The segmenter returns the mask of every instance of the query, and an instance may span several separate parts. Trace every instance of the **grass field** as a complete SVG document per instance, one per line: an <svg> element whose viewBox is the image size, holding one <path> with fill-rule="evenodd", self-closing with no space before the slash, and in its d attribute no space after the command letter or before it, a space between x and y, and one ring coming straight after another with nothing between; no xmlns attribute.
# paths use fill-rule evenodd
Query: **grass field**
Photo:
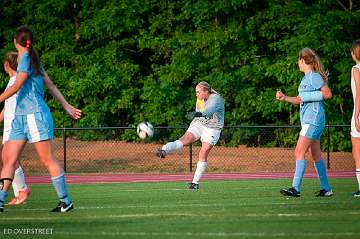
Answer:
<svg viewBox="0 0 360 239"><path fill-rule="evenodd" d="M32 185L32 194L27 204L15 207L7 207L6 212L0 215L0 238L79 238L234 238L360 238L360 199L354 199L350 193L356 189L355 179L330 179L335 195L330 198L317 198L312 195L318 188L318 181L314 179L304 179L301 198L287 198L280 195L279 188L290 185L290 180L266 180L212 181L203 182L199 191L188 191L183 182L156 183L75 184L69 185L76 208L71 213L63 214L55 214L47 211L55 206L57 200L51 185ZM41 234L33 235L35 229L47 229L47 235ZM20 232L29 233L20 235Z"/></svg>

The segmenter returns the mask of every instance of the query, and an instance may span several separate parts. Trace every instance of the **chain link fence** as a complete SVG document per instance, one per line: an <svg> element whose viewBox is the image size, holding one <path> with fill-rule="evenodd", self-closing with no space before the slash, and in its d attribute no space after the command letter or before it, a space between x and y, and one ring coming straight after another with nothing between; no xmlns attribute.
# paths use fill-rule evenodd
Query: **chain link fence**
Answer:
<svg viewBox="0 0 360 239"><path fill-rule="evenodd" d="M186 146L180 151L167 155L165 159L161 159L155 156L155 152L166 142L175 140L185 133L187 127L155 127L155 134L153 138L144 140L137 138L135 127L108 127L104 128L57 128L54 143L55 157L60 161L66 172L71 174L92 173L98 174L113 173L171 173L190 172L195 169L201 142L196 142L190 146ZM210 152L208 160L208 172L236 172L249 173L272 172L292 172L294 168L294 148L300 130L300 126L225 126L218 144ZM322 144L323 158L326 162L330 171L350 171L354 169L354 165L351 154L351 141L349 133L350 125L328 125L324 131L322 138ZM27 175L48 175L47 171L40 161L32 144L27 144L21 156L21 163L26 171ZM314 171L313 167L309 164L307 171Z"/></svg>

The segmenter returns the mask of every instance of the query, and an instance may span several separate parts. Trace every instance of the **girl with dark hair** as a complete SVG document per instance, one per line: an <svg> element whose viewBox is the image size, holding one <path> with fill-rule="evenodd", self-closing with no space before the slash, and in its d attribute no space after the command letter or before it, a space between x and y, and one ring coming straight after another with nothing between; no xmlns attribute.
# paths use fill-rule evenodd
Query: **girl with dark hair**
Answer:
<svg viewBox="0 0 360 239"><path fill-rule="evenodd" d="M0 96L0 102L4 101L13 95L17 93L16 100L15 116L11 124L11 130L9 134L8 139L3 146L2 154L3 166L1 171L0 188L0 212L2 212L7 193L13 179L16 165L20 155L27 141L33 144L42 162L49 171L54 186L60 201L57 206L51 211L56 212L67 212L73 209L73 204L68 194L64 173L58 162L54 156L53 149L54 127L50 110L44 99L44 83L49 88L53 89L55 93L55 97L61 102L63 106L68 112L72 111L72 117L76 119L80 117L81 111L74 108L68 104L62 95L51 81L42 67L41 67L39 58L33 46L34 37L32 31L27 27L23 26L18 28L14 37L14 44L18 53L18 62L16 79L13 85L9 86Z"/></svg>

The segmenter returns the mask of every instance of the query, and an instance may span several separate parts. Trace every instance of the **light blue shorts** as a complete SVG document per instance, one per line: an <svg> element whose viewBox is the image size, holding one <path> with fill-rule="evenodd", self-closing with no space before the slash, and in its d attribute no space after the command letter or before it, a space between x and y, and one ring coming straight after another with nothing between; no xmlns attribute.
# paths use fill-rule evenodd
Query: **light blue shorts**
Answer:
<svg viewBox="0 0 360 239"><path fill-rule="evenodd" d="M324 125L316 126L317 125L307 124L303 124L301 129L300 134L301 135L308 138L312 140L320 140L322 134L325 127Z"/></svg>
<svg viewBox="0 0 360 239"><path fill-rule="evenodd" d="M11 129L9 135L8 140L23 140L27 141L31 143L37 142L45 140L49 140L54 138L54 126L52 117L50 112L38 112L33 114L21 115L16 115L11 124Z"/></svg>

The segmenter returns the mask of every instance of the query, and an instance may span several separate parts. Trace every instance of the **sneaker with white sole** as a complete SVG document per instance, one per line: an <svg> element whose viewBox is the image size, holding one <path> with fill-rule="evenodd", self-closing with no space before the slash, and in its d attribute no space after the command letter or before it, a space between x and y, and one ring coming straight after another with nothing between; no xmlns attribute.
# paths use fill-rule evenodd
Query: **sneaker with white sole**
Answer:
<svg viewBox="0 0 360 239"><path fill-rule="evenodd" d="M189 183L188 185L190 186L188 188L191 190L199 190L199 184L193 183Z"/></svg>
<svg viewBox="0 0 360 239"><path fill-rule="evenodd" d="M360 190L357 191L353 193L352 192L353 197L360 197Z"/></svg>
<svg viewBox="0 0 360 239"><path fill-rule="evenodd" d="M31 193L30 189L29 188L28 186L27 188L23 190L19 190L19 195L11 200L7 205L18 205L26 203L27 200Z"/></svg>
<svg viewBox="0 0 360 239"><path fill-rule="evenodd" d="M71 202L68 204L67 204L64 202L60 201L57 206L58 207L56 207L52 210L50 211L53 212L59 212L61 213L68 212L74 208L73 205L73 203Z"/></svg>
<svg viewBox="0 0 360 239"><path fill-rule="evenodd" d="M324 189L322 189L314 194L316 195L314 196L319 197L330 197L334 195L333 191L331 190L328 191Z"/></svg>

